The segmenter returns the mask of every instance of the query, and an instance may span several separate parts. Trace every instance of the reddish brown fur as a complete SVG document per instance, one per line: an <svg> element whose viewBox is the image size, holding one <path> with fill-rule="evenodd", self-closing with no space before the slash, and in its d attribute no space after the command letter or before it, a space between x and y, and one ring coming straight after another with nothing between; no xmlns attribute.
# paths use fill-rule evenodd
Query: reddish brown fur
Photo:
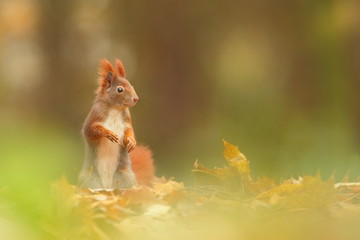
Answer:
<svg viewBox="0 0 360 240"><path fill-rule="evenodd" d="M98 106L94 105L91 112L87 118L84 124L83 132L85 137L88 139L86 140L94 141L98 140L102 137L106 136L106 134L110 131L103 127L101 124L104 118L104 112Z"/></svg>
<svg viewBox="0 0 360 240"><path fill-rule="evenodd" d="M92 148L95 147L94 143L104 137L107 138L115 144L119 144L119 139L114 133L103 126L102 124L104 120L109 113L110 109L116 108L123 113L124 119L123 119L126 126L122 143L130 153L133 171L134 171L139 184L149 185L154 178L155 169L153 165L152 154L148 148L143 146L135 146L136 142L129 109L129 100L124 98L128 96L138 97L137 96L134 89L125 77L126 75L125 70L120 60L116 59L116 71L112 64L106 59L102 59L100 62L99 75L99 87L94 104L84 124L83 131L84 136ZM121 95L116 95L115 91L118 86L124 87L124 93ZM112 77L110 82L105 79L109 72L112 72Z"/></svg>
<svg viewBox="0 0 360 240"><path fill-rule="evenodd" d="M132 162L132 168L135 173L137 180L138 184L143 185L151 185L155 177L155 168L153 163L152 154L152 153L148 147L142 146L137 146L130 154L130 155Z"/></svg>
<svg viewBox="0 0 360 240"><path fill-rule="evenodd" d="M124 136L124 140L123 144L126 145L127 145L127 139L129 138L133 138L135 141L135 137L133 129L132 124L131 116L129 111L128 108L125 112L124 122L126 123L127 127L125 130ZM136 144L136 141L135 142Z"/></svg>
<svg viewBox="0 0 360 240"><path fill-rule="evenodd" d="M119 76L120 76L124 78L126 78L126 73L124 67L122 63L119 59L116 59L115 62L116 68L117 66L117 70L119 74Z"/></svg>
<svg viewBox="0 0 360 240"><path fill-rule="evenodd" d="M112 72L114 77L116 77L116 73L113 66L108 60L104 58L105 59L101 59L99 65L100 65L99 70L99 76L100 76L99 80L99 84L102 89L106 88L107 84L108 84L106 80L105 82L105 78L108 72Z"/></svg>

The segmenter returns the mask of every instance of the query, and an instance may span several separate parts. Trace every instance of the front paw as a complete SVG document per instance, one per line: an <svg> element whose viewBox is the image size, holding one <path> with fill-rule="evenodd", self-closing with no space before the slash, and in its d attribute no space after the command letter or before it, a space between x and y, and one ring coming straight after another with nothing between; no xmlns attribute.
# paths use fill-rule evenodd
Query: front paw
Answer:
<svg viewBox="0 0 360 240"><path fill-rule="evenodd" d="M126 148L128 153L129 152L130 153L135 147L136 146L136 142L135 138L131 137L126 137L125 139L124 137L123 144Z"/></svg>
<svg viewBox="0 0 360 240"><path fill-rule="evenodd" d="M117 135L110 131L106 132L106 138L110 140L111 142L116 143L120 140L119 139Z"/></svg>

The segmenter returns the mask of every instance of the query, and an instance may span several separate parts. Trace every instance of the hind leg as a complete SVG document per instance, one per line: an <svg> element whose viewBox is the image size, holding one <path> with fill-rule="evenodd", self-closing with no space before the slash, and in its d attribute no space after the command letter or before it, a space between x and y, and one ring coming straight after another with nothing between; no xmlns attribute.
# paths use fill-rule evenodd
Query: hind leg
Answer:
<svg viewBox="0 0 360 240"><path fill-rule="evenodd" d="M135 175L131 167L131 164L130 157L126 150L121 152L119 159L119 165L116 171L115 172L113 180L113 188L130 188L136 185L137 185L137 183Z"/></svg>
<svg viewBox="0 0 360 240"><path fill-rule="evenodd" d="M124 188L130 188L136 185L137 185L135 174L131 171L125 170L119 170L115 173L114 177L113 186L115 189Z"/></svg>
<svg viewBox="0 0 360 240"><path fill-rule="evenodd" d="M78 184L78 187L81 188L102 189L103 187L102 182L100 177L95 167L94 166L90 166L90 167L83 168L80 173Z"/></svg>

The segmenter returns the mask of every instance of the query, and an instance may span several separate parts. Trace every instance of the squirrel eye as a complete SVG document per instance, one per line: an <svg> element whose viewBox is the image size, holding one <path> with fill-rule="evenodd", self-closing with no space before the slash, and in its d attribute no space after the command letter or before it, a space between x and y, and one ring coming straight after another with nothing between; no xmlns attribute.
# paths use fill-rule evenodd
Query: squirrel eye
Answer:
<svg viewBox="0 0 360 240"><path fill-rule="evenodd" d="M125 90L121 87L118 87L117 90L118 93L121 93Z"/></svg>

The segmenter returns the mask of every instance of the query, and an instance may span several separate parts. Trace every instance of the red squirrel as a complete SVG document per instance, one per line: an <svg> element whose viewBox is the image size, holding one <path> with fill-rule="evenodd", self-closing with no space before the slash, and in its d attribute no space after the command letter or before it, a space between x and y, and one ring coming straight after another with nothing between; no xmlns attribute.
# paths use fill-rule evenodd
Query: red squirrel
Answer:
<svg viewBox="0 0 360 240"><path fill-rule="evenodd" d="M99 87L96 93L96 97L92 107L84 123L82 132L86 143L86 147L85 160L79 178L79 185L81 188L102 189L107 189L130 188L138 184L143 185L150 185L155 176L151 150L144 146L136 146L136 141L132 124L129 108L135 105L139 99L133 87L127 79L124 67L120 60L116 59L115 63L115 67L106 59L100 60L99 76Z"/></svg>

